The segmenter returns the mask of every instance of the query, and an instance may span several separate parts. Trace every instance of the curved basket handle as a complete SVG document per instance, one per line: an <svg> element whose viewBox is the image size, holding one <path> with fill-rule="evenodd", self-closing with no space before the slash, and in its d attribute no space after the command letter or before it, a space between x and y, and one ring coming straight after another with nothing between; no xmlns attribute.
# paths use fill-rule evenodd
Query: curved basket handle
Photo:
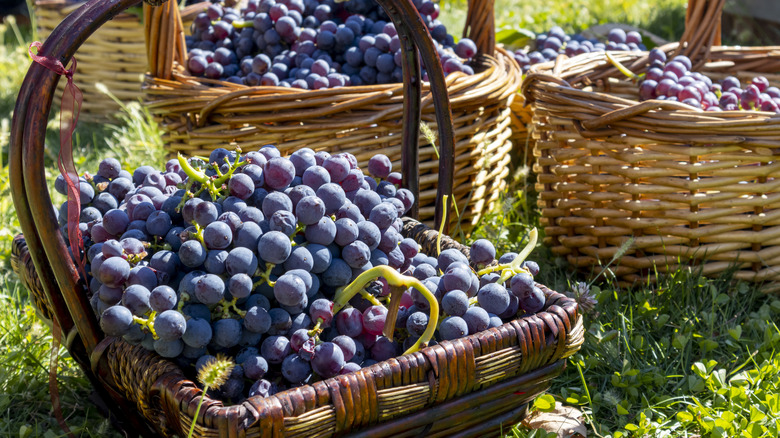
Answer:
<svg viewBox="0 0 780 438"><path fill-rule="evenodd" d="M680 44L674 54L679 55L685 55L692 59L695 70L706 62L713 46L721 44L721 18L725 0L689 0L686 12L686 22L685 30L680 40Z"/></svg>
<svg viewBox="0 0 780 438"><path fill-rule="evenodd" d="M495 52L495 23L494 0L469 0L468 5L466 21L463 32L463 36L468 38L475 42L477 49L479 55L488 55L492 56Z"/></svg>

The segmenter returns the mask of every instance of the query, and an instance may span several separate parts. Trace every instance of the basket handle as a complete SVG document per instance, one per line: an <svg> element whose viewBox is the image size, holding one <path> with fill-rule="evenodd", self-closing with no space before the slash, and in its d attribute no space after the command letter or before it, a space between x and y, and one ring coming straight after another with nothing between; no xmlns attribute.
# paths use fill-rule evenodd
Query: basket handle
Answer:
<svg viewBox="0 0 780 438"><path fill-rule="evenodd" d="M466 20L463 32L463 36L468 38L476 43L478 55L493 55L495 52L495 27L494 0L469 0L468 4Z"/></svg>
<svg viewBox="0 0 780 438"><path fill-rule="evenodd" d="M685 55L692 59L695 70L706 62L713 46L721 44L721 18L725 0L688 0L688 6L686 12L685 30L680 40L680 43L673 55Z"/></svg>

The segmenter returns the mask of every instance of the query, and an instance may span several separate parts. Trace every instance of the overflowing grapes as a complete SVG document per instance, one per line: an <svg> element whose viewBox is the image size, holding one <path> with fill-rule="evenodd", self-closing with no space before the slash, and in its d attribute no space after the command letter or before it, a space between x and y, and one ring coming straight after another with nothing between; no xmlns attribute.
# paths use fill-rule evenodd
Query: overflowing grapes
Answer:
<svg viewBox="0 0 780 438"><path fill-rule="evenodd" d="M330 154L303 148L284 158L274 146L247 153L217 149L207 157L169 160L162 171L146 165L129 174L114 158L101 161L96 175L81 177L80 190L82 209L78 224L84 236L91 303L105 335L119 337L175 361L192 376L216 355L232 356L237 364L228 380L212 395L234 402L249 396L262 395L356 370L438 341L455 339L497 326L524 313L535 313L544 307L545 295L533 280L540 267L525 259L535 244L535 233L524 252L504 254L497 261L495 247L487 240L476 240L470 248L471 260L456 249L444 249L435 258L422 253L417 242L402 236L402 217L415 200L411 192L395 184L401 179L386 156L378 154L368 162L369 177L362 173L353 154ZM66 202L59 217L64 233L68 227ZM65 194L65 180L59 176L54 189Z"/></svg>
<svg viewBox="0 0 780 438"><path fill-rule="evenodd" d="M240 10L214 3L193 20L192 37L187 37L188 56L187 67L192 75L253 86L280 86L304 89L317 89L402 82L402 53L400 40L393 24L378 4L372 0L351 0L343 2L328 0L251 0ZM437 21L439 6L430 0L415 0L415 4L435 41L445 74L454 72L475 73L467 63L478 52L475 43L465 37L456 44L444 25Z"/></svg>
<svg viewBox="0 0 780 438"><path fill-rule="evenodd" d="M650 51L648 56L650 64L639 87L639 96L642 101L651 99L676 101L708 111L760 110L770 112L780 112L780 89L770 85L766 77L757 76L742 90L739 79L732 76L726 77L719 83L715 83L707 76L699 72L691 72L692 61L682 54L668 60L665 52L656 48Z"/></svg>
<svg viewBox="0 0 780 438"><path fill-rule="evenodd" d="M555 26L546 33L537 34L534 44L534 50L527 52L521 48L514 52L514 57L524 72L528 71L532 65L553 60L561 53L571 57L585 53L609 51L635 51L646 50L640 33L635 31L626 32L619 28L612 28L608 34L606 44L594 39L587 39L580 34L568 35L560 27Z"/></svg>

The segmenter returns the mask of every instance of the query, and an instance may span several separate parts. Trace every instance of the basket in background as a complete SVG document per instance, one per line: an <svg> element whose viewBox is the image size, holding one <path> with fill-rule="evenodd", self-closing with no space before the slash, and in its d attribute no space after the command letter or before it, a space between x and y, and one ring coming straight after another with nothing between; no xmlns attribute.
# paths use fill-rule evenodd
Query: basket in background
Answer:
<svg viewBox="0 0 780 438"><path fill-rule="evenodd" d="M147 105L165 131L164 142L171 152L206 155L216 147L240 147L244 150L254 150L266 144L278 144L283 154L304 146L331 152L351 152L363 167L374 154L384 153L398 168L401 161L401 116L403 104L403 84L346 87L313 91L276 87L252 87L193 77L185 69L186 51L177 9L164 5L156 8L145 6L145 14L152 26L147 29L148 33L151 72L145 83ZM455 175L453 193L461 217L450 217L451 229L468 232L485 212L491 209L506 185L510 159L512 127L510 105L519 86L520 71L511 55L495 46L493 2L489 0L474 0L469 3L469 14L465 32L478 46L482 68L473 76L455 73L446 77L455 131ZM420 170L419 216L422 221L432 224L439 180L437 150L421 133L419 150ZM422 120L436 132L436 122L427 82L423 87Z"/></svg>
<svg viewBox="0 0 780 438"><path fill-rule="evenodd" d="M538 66L523 82L524 94L533 106L537 184L546 244L575 267L598 275L607 264L624 286L688 266L700 267L705 275L713 276L735 268L735 278L759 282L780 280L780 165L778 158L780 131L780 114L754 111L705 112L680 103L654 100L638 103L638 87L612 66L603 53L591 53ZM693 59L694 69L717 79L736 74L743 81L760 74L768 77L773 84L780 85L780 77L768 73L780 71L780 47L747 48L714 46L719 38L719 19L723 1L690 0L683 42L663 47L672 55L682 53ZM647 64L647 53L612 53L615 58L634 72L643 72Z"/></svg>
<svg viewBox="0 0 780 438"><path fill-rule="evenodd" d="M110 120L114 114L120 110L120 105L96 87L97 82L104 84L111 93L123 103L138 102L143 96L141 87L147 68L147 56L144 35L144 26L141 20L142 12L140 5L116 15L83 44L76 55L77 63L77 70L73 80L83 93L83 100L80 117L83 121L104 122ZM32 11L40 40L44 41L59 24L71 13L83 5L85 1L53 0L35 0ZM198 9L193 5L182 11L183 20L190 23ZM61 81L55 99L60 97L66 81Z"/></svg>

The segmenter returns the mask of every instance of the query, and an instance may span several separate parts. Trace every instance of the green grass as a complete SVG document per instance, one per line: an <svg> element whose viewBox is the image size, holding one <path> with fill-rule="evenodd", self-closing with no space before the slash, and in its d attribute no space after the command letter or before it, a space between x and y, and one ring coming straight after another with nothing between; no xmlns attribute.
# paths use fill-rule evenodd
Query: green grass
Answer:
<svg viewBox="0 0 780 438"><path fill-rule="evenodd" d="M569 361L566 371L554 382L549 395L586 412L589 434L605 437L634 436L667 437L776 436L780 417L780 362L776 353L780 347L780 332L775 321L780 319L780 300L762 295L753 285L733 282L729 277L705 279L694 270L680 270L659 283L620 291L604 276L589 289L598 304L594 312L585 314L586 339L583 348ZM29 63L25 44L20 43L12 27L0 29L0 139L0 282L0 437L64 436L54 418L48 393L48 366L52 333L37 320L26 291L10 271L9 256L11 239L20 230L10 198L7 163L9 124L15 96ZM496 7L501 29L514 26L542 32L557 23L572 33L598 23L621 22L638 25L673 41L681 34L685 0L626 1L610 0L563 0L547 3L498 0ZM164 155L160 146L160 132L140 106L131 105L114 125L80 124L75 137L75 153L81 170L93 170L99 156L118 157L126 168L161 163ZM484 219L473 237L485 237L497 242L501 252L521 249L531 227L539 225L532 178L525 169L514 169L515 181L504 194L500 208ZM64 415L77 436L121 437L88 400L91 390L88 382L64 349L59 350L58 382ZM576 283L585 279L540 245L532 256L544 267L539 280L559 291L570 291ZM460 29L465 15L465 1L455 0L444 5L442 17L451 29ZM56 156L59 145L57 129L49 129L45 160L50 181L56 174ZM542 437L546 434L517 426L507 435L513 437ZM64 200L55 195L55 205ZM30 38L22 31L22 39Z"/></svg>

